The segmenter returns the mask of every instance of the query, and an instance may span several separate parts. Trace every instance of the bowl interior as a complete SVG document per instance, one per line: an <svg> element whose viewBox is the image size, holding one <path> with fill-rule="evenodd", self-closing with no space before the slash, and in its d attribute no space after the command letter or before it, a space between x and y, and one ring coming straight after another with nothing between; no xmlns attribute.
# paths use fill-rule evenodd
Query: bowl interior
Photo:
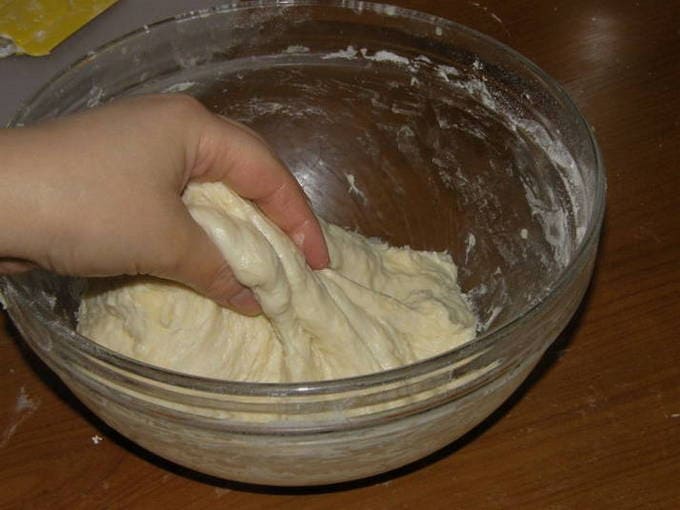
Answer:
<svg viewBox="0 0 680 510"><path fill-rule="evenodd" d="M461 284L478 314L482 333L520 316L548 293L576 253L591 225L596 194L596 152L588 129L569 100L546 76L517 54L482 36L450 22L386 6L345 2L350 8L328 3L318 7L301 2L264 8L248 5L205 11L141 30L88 56L46 86L16 117L13 124L21 125L79 110L125 95L158 92L181 92L194 95L212 110L241 121L259 131L294 172L321 217L370 236L418 249L450 251L459 267ZM60 315L72 323L80 286L66 286L58 278L42 289Z"/></svg>

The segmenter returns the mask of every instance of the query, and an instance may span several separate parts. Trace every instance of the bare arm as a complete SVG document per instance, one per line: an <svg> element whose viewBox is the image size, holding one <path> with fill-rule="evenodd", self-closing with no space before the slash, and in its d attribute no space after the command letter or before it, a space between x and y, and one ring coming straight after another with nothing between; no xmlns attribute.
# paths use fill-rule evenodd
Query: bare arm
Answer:
<svg viewBox="0 0 680 510"><path fill-rule="evenodd" d="M321 230L298 183L258 136L243 127L212 114L188 96L169 95L140 97L120 100L97 109L27 128L0 130L0 272L10 272L38 266L63 274L87 276L106 276L122 274L148 274L182 282L221 304L252 315L260 310L251 293L236 281L229 267L203 230L194 222L179 197L189 181L222 181L241 195L254 201L302 250L310 266L319 270L330 262Z"/></svg>

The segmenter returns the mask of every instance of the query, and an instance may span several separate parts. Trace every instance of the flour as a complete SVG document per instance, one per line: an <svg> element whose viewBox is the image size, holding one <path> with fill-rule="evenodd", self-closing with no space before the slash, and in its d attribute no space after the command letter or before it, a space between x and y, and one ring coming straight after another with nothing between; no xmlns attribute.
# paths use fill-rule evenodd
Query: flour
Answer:
<svg viewBox="0 0 680 510"><path fill-rule="evenodd" d="M40 404L40 400L31 398L28 394L24 386L21 386L19 390L14 408L8 415L8 422L4 429L0 435L0 448L5 447L16 432L21 424L37 410Z"/></svg>

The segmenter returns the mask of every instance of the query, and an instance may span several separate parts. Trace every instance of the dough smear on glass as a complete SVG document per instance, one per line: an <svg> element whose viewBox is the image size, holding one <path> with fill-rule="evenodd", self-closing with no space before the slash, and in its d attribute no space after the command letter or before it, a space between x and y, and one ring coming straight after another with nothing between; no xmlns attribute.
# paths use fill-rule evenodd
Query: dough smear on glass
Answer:
<svg viewBox="0 0 680 510"><path fill-rule="evenodd" d="M122 278L94 284L84 297L79 310L78 332L111 349L139 361L180 372L225 380L261 382L291 382L335 379L383 371L442 353L474 338L476 322L458 287L456 267L448 254L395 248L331 224L322 223L331 258L331 267L318 271L311 270L292 241L254 206L220 183L190 184L183 197L193 217L208 233L224 255L240 282L252 288L265 314L252 318L230 311L180 285L148 277Z"/></svg>

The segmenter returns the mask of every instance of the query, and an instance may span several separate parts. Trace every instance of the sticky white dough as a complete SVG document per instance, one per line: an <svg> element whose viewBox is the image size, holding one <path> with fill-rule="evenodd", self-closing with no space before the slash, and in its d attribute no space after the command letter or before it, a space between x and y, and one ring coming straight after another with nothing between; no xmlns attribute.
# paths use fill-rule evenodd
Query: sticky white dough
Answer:
<svg viewBox="0 0 680 510"><path fill-rule="evenodd" d="M291 240L254 206L221 184L190 184L183 197L192 215L220 249L240 282L252 288L265 314L252 318L230 311L180 285L147 277L119 279L94 286L83 298L79 312L79 332L106 347L140 361L181 372L226 380L269 382L311 381L340 378L386 370L439 354L474 338L476 320L465 302L458 285L456 268L448 254L391 247L334 225L322 223L331 258L331 268L313 272Z"/></svg>

